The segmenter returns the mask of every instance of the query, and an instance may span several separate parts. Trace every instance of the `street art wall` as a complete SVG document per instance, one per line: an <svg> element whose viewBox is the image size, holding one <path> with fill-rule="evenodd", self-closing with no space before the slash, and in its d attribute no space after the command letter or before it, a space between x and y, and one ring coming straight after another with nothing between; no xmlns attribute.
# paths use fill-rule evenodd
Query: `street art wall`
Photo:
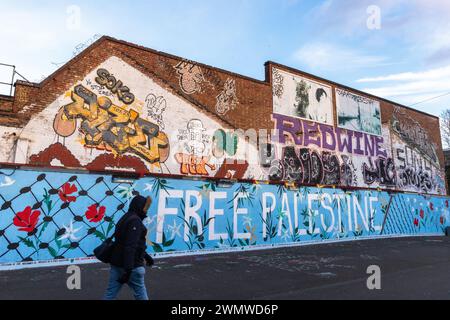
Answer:
<svg viewBox="0 0 450 320"><path fill-rule="evenodd" d="M395 170L393 161L390 157L390 148L383 138L349 130L344 131L339 128L275 114L273 114L277 135L272 139L279 142L273 146L275 150L273 160L267 163L271 180L280 181L290 181L302 184L325 185L337 185L361 187L395 187Z"/></svg>
<svg viewBox="0 0 450 320"><path fill-rule="evenodd" d="M107 37L103 37L41 84L17 83L15 97L7 97L7 105L0 113L0 265L88 257L100 242L112 235L115 224L126 211L131 198L136 194L151 195L154 199L146 224L148 229L147 241L149 253L166 254L248 249L336 240L350 240L383 236L442 234L450 219L449 199L439 196L446 194L442 151L436 118L271 62L266 63L266 81L259 81ZM112 172L132 172L135 179L131 183L111 177Z"/></svg>
<svg viewBox="0 0 450 320"><path fill-rule="evenodd" d="M26 126L20 132L20 150L27 155L11 160L12 156L1 155L3 162L25 163L42 166L60 166L93 170L129 170L144 174L155 173L241 179L246 175L260 176L258 165L249 168L247 160L249 154L257 154L256 147L245 141L244 136L239 136L224 128L225 124L201 111L199 108L135 69L116 57L112 57L97 67L88 75L41 112L33 116ZM188 95L200 90L203 83L200 67L193 68L187 61L173 66L180 76L180 89ZM225 83L225 88L217 97L219 113L224 113L238 104L234 82L230 80ZM7 143L12 151L14 144Z"/></svg>
<svg viewBox="0 0 450 320"><path fill-rule="evenodd" d="M148 252L152 254L167 254L203 251L240 250L267 246L290 245L336 240L357 239L387 235L421 235L442 234L450 219L449 198L408 194L390 194L374 190L346 192L340 189L304 187L290 190L283 185L232 183L227 184L204 181L166 179L147 177L125 183L108 175L83 174L72 172L14 170L2 169L0 191L0 265L39 261L92 257L93 249L113 233L116 221L126 212L131 198L137 194L152 196L154 200L146 220Z"/></svg>
<svg viewBox="0 0 450 320"><path fill-rule="evenodd" d="M173 73L174 85L168 85L158 74L137 69L114 54L74 82L69 82L68 89L31 117L22 128L0 126L0 162L84 169L95 171L125 170L144 174L162 174L174 177L196 177L256 181L287 182L310 186L348 187L389 190L400 190L428 194L442 195L446 193L444 174L440 157L440 146L430 138L430 131L401 107L397 107L387 121L385 111L378 100L296 72L274 67L270 69L269 113L260 105L240 118L269 117L269 128L258 127L245 130L233 127L233 119L228 117L252 99L244 84L238 85L241 79L230 74L219 78L219 72L188 60L164 60L164 73ZM208 91L210 105L206 107L192 97ZM32 104L23 109L33 108Z"/></svg>
<svg viewBox="0 0 450 320"><path fill-rule="evenodd" d="M400 107L395 107L391 123L393 153L396 165L397 171L398 188L405 190L416 192L429 193L445 194L445 175L442 171L440 162L437 153L438 147L433 143L425 129L414 119L402 111Z"/></svg>
<svg viewBox="0 0 450 320"><path fill-rule="evenodd" d="M262 153L261 165L269 180L294 182L300 184L363 187L410 191L420 193L444 195L446 189L443 170L437 153L438 147L430 138L428 132L401 107L395 107L392 118L389 122L382 123L382 113L380 102L340 88L335 88L336 114L335 118L332 107L333 103L331 87L319 83L276 68L272 68L273 113L274 133L270 143ZM297 112L302 102L310 115L327 113L327 117L309 117Z"/></svg>

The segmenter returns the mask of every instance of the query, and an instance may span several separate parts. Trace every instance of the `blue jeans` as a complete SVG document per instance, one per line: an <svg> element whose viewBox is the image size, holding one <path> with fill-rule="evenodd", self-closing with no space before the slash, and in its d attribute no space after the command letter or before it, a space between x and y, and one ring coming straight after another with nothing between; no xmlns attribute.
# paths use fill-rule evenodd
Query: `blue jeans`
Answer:
<svg viewBox="0 0 450 320"><path fill-rule="evenodd" d="M144 279L145 273L145 267L140 267L133 269L128 283L128 285L132 290L134 294L135 300L149 300L148 297ZM123 285L118 282L119 278L126 272L123 268L116 267L111 265L109 284L104 297L104 300L115 300L117 296Z"/></svg>

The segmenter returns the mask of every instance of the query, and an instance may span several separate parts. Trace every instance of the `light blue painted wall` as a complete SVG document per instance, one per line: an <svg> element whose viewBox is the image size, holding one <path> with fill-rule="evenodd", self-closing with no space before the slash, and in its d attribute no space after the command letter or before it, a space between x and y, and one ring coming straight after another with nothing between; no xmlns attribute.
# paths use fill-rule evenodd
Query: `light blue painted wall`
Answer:
<svg viewBox="0 0 450 320"><path fill-rule="evenodd" d="M5 264L65 258L82 258L91 255L94 248L113 233L115 223L124 213L133 194L150 195L154 200L149 212L149 217L145 222L148 229L148 253L166 253L205 250L222 250L247 248L253 246L267 246L371 237L380 236L442 234L449 223L449 199L442 197L425 197L421 195L405 194L390 194L373 190L345 192L339 189L303 188L299 190L289 190L281 186L237 183L226 186L204 181L145 178L140 179L131 184L114 183L109 175L82 174L66 172L14 171L1 169L7 175L0 175L0 264ZM390 202L389 215L385 215Z"/></svg>

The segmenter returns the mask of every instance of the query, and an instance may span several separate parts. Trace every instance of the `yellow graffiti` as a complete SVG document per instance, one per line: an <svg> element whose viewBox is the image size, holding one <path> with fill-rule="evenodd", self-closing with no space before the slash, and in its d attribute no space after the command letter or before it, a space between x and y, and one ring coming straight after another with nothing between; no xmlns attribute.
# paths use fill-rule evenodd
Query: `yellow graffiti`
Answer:
<svg viewBox="0 0 450 320"><path fill-rule="evenodd" d="M62 108L58 114L58 121L55 121L54 129L60 135L67 132L67 128L63 133L64 125L64 121L73 121L77 119L82 119L80 127L80 132L84 134L82 143L87 147L110 151L116 154L120 155L126 152L132 152L144 158L151 163L165 162L167 160L169 151L169 141L167 135L159 130L157 125L141 118L136 110L114 105L110 99L106 97L100 97L81 85L77 85L71 93L72 102Z"/></svg>

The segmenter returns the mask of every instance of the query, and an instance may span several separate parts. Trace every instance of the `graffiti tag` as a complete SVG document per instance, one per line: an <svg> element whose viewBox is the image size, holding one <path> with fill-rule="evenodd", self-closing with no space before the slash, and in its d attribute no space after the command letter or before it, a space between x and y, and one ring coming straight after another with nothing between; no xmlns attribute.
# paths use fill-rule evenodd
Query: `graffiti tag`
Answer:
<svg viewBox="0 0 450 320"><path fill-rule="evenodd" d="M124 86L121 80L117 80L108 70L104 69L98 69L97 74L99 76L94 79L99 84L108 88L113 93L118 95L119 99L126 104L129 105L133 103L136 97L131 93L129 88L126 86Z"/></svg>
<svg viewBox="0 0 450 320"><path fill-rule="evenodd" d="M186 94L190 95L201 91L202 89L201 85L205 80L203 73L201 69L198 65L194 64L187 60L183 60L174 67L177 72L179 76L179 82L181 90Z"/></svg>
<svg viewBox="0 0 450 320"><path fill-rule="evenodd" d="M217 96L217 100L216 109L217 113L221 115L225 115L228 111L233 110L234 110L236 106L239 102L236 95L236 84L234 79L229 79L225 82L223 91Z"/></svg>

